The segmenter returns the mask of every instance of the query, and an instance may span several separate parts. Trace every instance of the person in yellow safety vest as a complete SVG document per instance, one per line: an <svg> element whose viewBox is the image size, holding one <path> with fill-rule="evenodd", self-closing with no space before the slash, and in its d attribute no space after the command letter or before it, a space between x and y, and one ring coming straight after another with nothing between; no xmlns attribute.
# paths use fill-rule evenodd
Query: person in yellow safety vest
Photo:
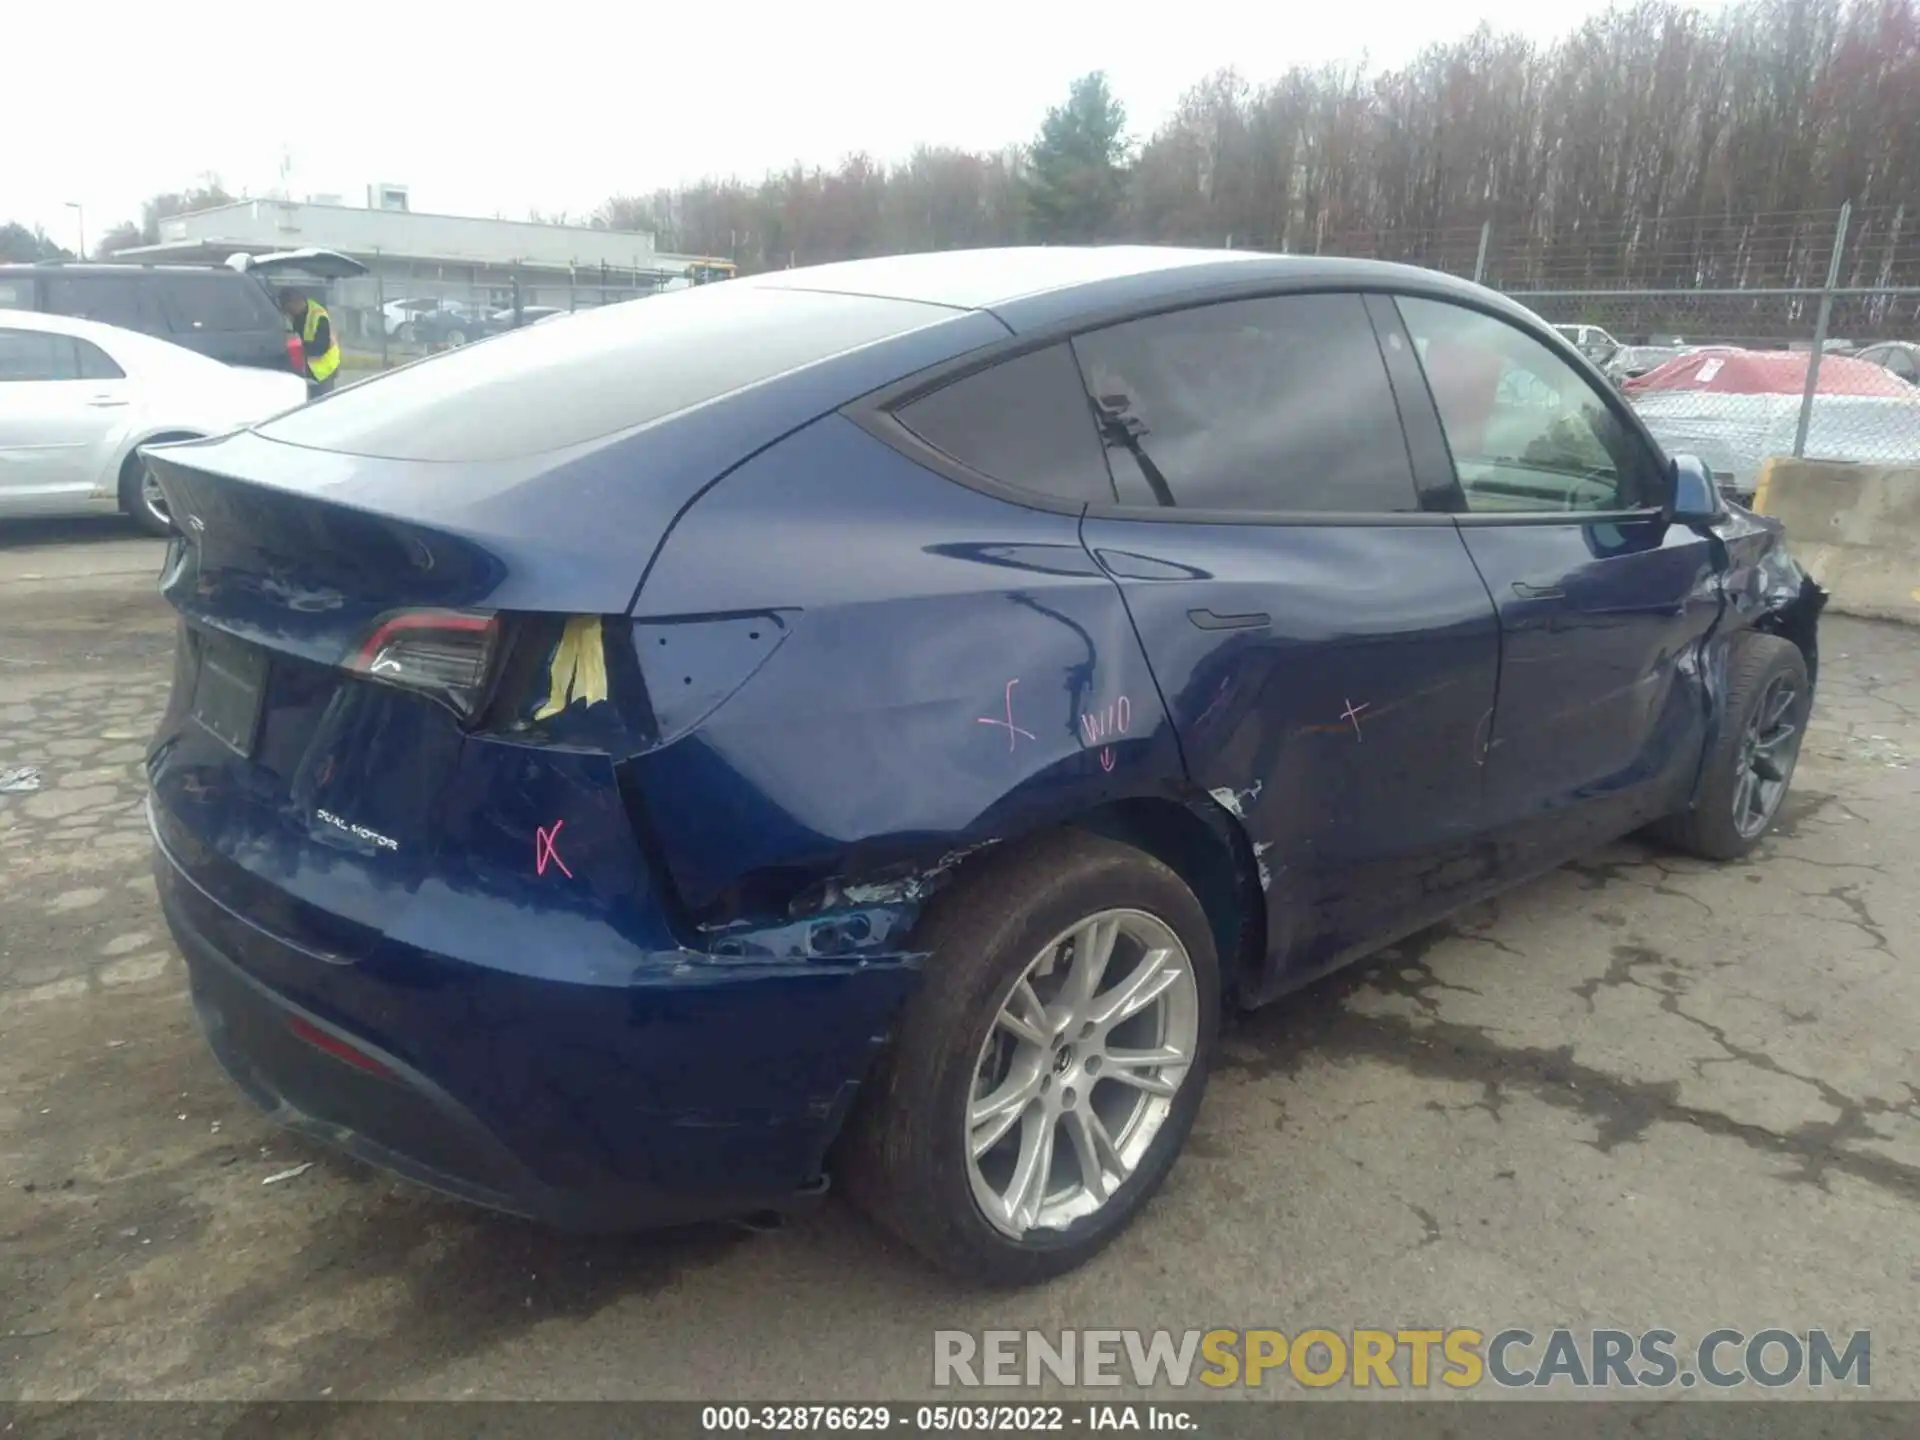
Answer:
<svg viewBox="0 0 1920 1440"><path fill-rule="evenodd" d="M341 361L341 351L327 311L317 302L297 290L281 290L279 298L282 311L302 341L311 399L330 392Z"/></svg>

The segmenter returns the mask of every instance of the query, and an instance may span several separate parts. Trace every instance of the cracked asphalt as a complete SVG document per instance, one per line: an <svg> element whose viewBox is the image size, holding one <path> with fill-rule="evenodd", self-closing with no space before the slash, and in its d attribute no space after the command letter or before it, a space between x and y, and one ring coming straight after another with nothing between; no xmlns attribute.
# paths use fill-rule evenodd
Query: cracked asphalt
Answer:
<svg viewBox="0 0 1920 1440"><path fill-rule="evenodd" d="M1875 1396L1920 1398L1920 967L1920 632L1829 616L1818 707L1783 824L1751 861L1718 868L1623 842L1465 914L1234 1028L1187 1154L1139 1226L1082 1273L1014 1296L969 1293L932 1276L837 1201L774 1235L719 1228L635 1239L569 1239L447 1203L277 1133L221 1077L199 1041L148 878L138 759L165 690L172 629L151 585L161 551L110 523L19 526L0 538L0 770L38 766L42 789L0 797L0 1400L129 1397L906 1398L931 1393L932 1331L944 1328L1477 1326L1669 1328L1692 1340L1715 1328L1872 1329Z"/></svg>

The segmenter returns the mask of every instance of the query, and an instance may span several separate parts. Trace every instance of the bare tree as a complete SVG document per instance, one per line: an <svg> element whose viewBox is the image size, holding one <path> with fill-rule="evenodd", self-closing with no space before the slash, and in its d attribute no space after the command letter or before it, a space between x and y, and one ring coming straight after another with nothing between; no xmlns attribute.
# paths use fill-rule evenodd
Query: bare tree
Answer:
<svg viewBox="0 0 1920 1440"><path fill-rule="evenodd" d="M798 165L755 184L715 179L649 197L610 199L596 224L653 230L662 249L729 255L749 269L877 253L1052 239L1122 239L1369 254L1468 271L1484 224L1492 227L1489 279L1511 287L1611 285L1749 287L1813 283L1823 276L1838 206L1855 203L1847 272L1883 284L1920 278L1920 0L1741 0L1710 16L1669 0L1643 0L1594 18L1548 47L1483 27L1384 73L1354 65L1293 69L1261 84L1231 70L1202 78L1129 160L1118 104L1086 76L1030 146L988 154L922 148L892 166L859 154L831 170Z"/></svg>

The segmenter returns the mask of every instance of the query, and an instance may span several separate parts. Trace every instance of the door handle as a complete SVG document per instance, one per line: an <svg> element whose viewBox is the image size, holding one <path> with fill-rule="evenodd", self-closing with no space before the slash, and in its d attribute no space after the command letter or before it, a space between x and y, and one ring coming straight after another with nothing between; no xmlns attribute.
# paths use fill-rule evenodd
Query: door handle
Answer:
<svg viewBox="0 0 1920 1440"><path fill-rule="evenodd" d="M1512 584L1513 591L1521 598L1538 600L1565 599L1565 592L1561 587L1555 586L1536 587L1523 582L1517 581Z"/></svg>
<svg viewBox="0 0 1920 1440"><path fill-rule="evenodd" d="M1195 626L1204 630L1221 630L1265 627L1271 623L1269 614L1265 612L1255 612L1236 614L1219 614L1208 608L1189 609L1189 619Z"/></svg>
<svg viewBox="0 0 1920 1440"><path fill-rule="evenodd" d="M124 407L129 403L126 399L107 396L96 396L86 402L90 408L111 408Z"/></svg>

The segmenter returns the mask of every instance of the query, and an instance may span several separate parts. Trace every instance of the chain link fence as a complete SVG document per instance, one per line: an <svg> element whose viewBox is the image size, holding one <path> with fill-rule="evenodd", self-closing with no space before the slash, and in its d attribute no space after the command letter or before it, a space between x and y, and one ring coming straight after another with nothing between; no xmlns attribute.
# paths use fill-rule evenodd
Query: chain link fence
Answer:
<svg viewBox="0 0 1920 1440"><path fill-rule="evenodd" d="M445 267L383 264L376 257L368 275L329 283L320 297L333 320L348 370L382 370L520 326L657 294L668 277L654 273L607 269L540 273L504 269L496 274L448 275Z"/></svg>
<svg viewBox="0 0 1920 1440"><path fill-rule="evenodd" d="M1920 293L1904 296L1886 292L1830 296L1815 290L1765 296L1692 292L1542 291L1509 293L1566 334L1619 387L1669 453L1698 454L1725 490L1743 499L1751 497L1763 462L1774 455L1884 464L1920 464L1920 390L1898 372L1918 351L1896 342L1862 344L1839 327L1894 300L1904 304L1909 334L1920 332L1915 322Z"/></svg>

